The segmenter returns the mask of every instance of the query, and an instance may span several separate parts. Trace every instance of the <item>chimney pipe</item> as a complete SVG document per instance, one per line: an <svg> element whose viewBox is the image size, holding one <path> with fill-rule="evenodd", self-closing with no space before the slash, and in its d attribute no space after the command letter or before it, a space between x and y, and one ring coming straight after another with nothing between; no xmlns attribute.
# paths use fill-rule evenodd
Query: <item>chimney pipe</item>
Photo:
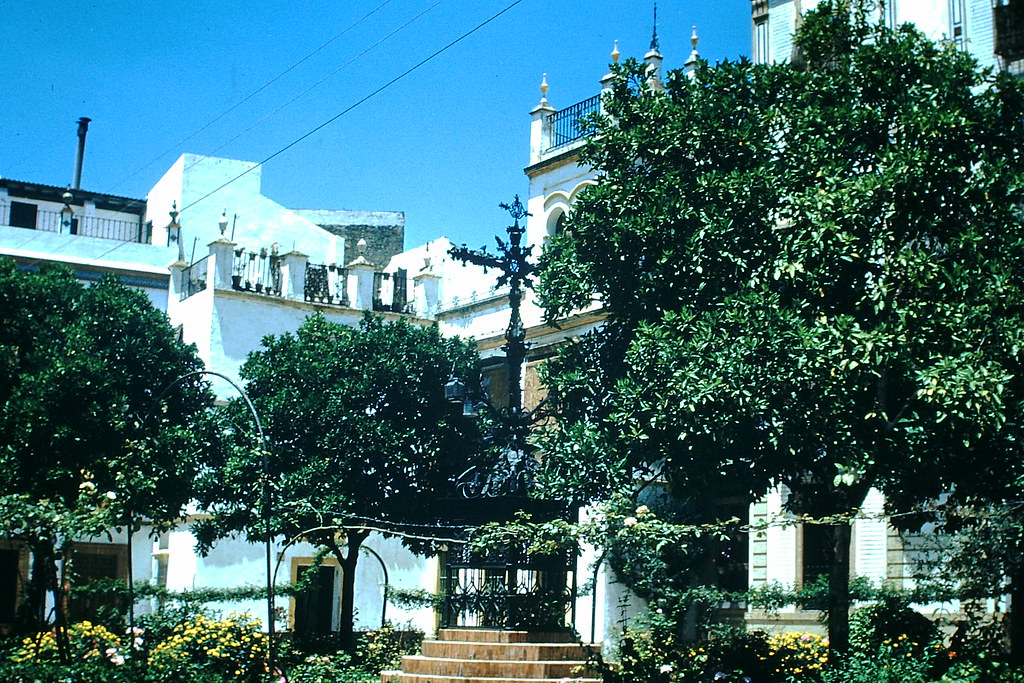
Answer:
<svg viewBox="0 0 1024 683"><path fill-rule="evenodd" d="M86 136L91 119L86 117L81 117L78 121L78 142L73 183L72 188L76 190L80 189L82 169Z"/></svg>

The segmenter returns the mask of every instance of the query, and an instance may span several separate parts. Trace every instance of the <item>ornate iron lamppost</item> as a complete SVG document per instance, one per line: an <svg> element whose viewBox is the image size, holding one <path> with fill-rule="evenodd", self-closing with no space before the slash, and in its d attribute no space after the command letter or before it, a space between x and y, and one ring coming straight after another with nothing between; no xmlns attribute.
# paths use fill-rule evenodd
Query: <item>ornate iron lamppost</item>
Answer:
<svg viewBox="0 0 1024 683"><path fill-rule="evenodd" d="M479 405L495 418L490 440L499 446L498 458L488 467L472 467L455 480L456 496L465 500L461 507L466 523L477 524L494 521L511 521L518 511L526 511L535 519L548 520L568 515L570 508L565 501L544 500L528 495L534 487L533 473L536 463L528 438L535 414L523 409L522 378L527 349L526 332L520 312L525 287L530 287L537 268L530 260L533 248L522 244L525 228L521 223L528 215L517 195L511 204L501 204L514 221L507 229L508 241L496 237L499 254L455 246L448 252L453 259L498 271L497 287L508 285L510 316L503 347L508 378L507 409L499 410L482 401L460 379L453 377L445 387L446 399L462 404L467 414ZM483 554L462 545L447 554L442 624L446 627L475 627L543 631L560 630L575 598L574 551L533 557L517 546Z"/></svg>
<svg viewBox="0 0 1024 683"><path fill-rule="evenodd" d="M512 203L499 205L513 217L513 224L507 228L509 238L508 243L496 236L499 255L494 255L485 250L472 250L464 245L450 248L449 254L456 260L498 271L497 287L509 286L510 321L505 333L505 343L501 348L505 352L508 381L507 413L497 415L506 431L501 460L491 472L468 471L457 484L460 493L468 498L483 495L524 495L531 483L534 462L527 439L533 416L522 408L522 372L527 351L526 334L520 312L524 289L530 286L537 267L529 261L533 247L521 244L526 228L519 223L529 215L517 195ZM464 406L471 406L464 382L453 377L446 386L446 397L453 402L462 402Z"/></svg>

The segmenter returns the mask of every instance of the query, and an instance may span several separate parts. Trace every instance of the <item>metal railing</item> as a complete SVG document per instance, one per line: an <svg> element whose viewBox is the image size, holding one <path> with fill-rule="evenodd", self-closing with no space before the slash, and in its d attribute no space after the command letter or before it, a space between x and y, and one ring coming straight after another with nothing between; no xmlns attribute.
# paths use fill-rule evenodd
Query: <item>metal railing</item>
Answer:
<svg viewBox="0 0 1024 683"><path fill-rule="evenodd" d="M549 133L548 146L546 151L569 144L585 137L591 133L591 126L586 123L587 117L600 112L601 102L601 96L597 95L549 115L546 120Z"/></svg>
<svg viewBox="0 0 1024 683"><path fill-rule="evenodd" d="M309 302L345 305L349 305L349 299L347 291L347 270L334 264L324 264L306 263L304 286L304 300Z"/></svg>
<svg viewBox="0 0 1024 683"><path fill-rule="evenodd" d="M398 269L396 273L379 272L374 274L374 285L373 310L380 312L384 311L397 312L409 312L411 305L409 301L409 279L404 269Z"/></svg>
<svg viewBox="0 0 1024 683"><path fill-rule="evenodd" d="M136 243L148 243L149 236L141 220L125 220L94 216L82 215L73 213L67 225L62 224L64 219L60 211L44 210L36 209L34 225L21 225L15 226L47 232L59 233ZM10 225L10 212L8 204L0 204L0 225Z"/></svg>
<svg viewBox="0 0 1024 683"><path fill-rule="evenodd" d="M232 267L232 288L236 290L254 292L274 296L280 296L282 292L281 279L280 258L277 253L264 248L257 251L247 251L243 249L235 249Z"/></svg>
<svg viewBox="0 0 1024 683"><path fill-rule="evenodd" d="M574 581L569 581L575 552L549 556L531 556L519 549L507 548L502 552L480 553L464 545L450 550L446 560L443 584L444 598L441 617L442 627L556 631L564 629L575 596Z"/></svg>
<svg viewBox="0 0 1024 683"><path fill-rule="evenodd" d="M208 276L208 263L209 257L207 256L185 268L181 275L183 279L180 298L183 300L197 293L205 290L207 286Z"/></svg>

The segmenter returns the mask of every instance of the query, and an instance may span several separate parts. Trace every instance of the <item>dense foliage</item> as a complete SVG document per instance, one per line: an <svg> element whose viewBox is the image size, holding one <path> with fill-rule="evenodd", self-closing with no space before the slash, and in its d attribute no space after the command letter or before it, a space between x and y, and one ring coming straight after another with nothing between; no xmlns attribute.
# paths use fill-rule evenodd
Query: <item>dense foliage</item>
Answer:
<svg viewBox="0 0 1024 683"><path fill-rule="evenodd" d="M546 439L550 480L586 499L602 495L600 485L632 486L638 472L666 480L674 495L694 503L736 494L748 501L776 485L786 485L790 510L815 516L838 515L858 508L871 486L884 491L890 510L907 509L932 499L972 472L971 490L1008 491L1019 466L1024 388L1024 232L1020 208L1024 195L1024 88L1016 79L982 71L968 54L929 41L909 25L893 30L870 22L869 2L824 2L806 16L796 37L802 64L756 65L743 61L670 74L664 90L648 87L646 65L630 62L616 68L614 86L581 159L597 172L597 183L581 192L564 232L554 238L543 259L542 297L554 316L599 299L610 317L605 329L566 349L548 371L551 393L565 417ZM829 609L833 649L846 649L849 524L835 522Z"/></svg>
<svg viewBox="0 0 1024 683"><path fill-rule="evenodd" d="M21 271L8 259L0 262L0 534L24 543L34 554L33 573L21 619L30 628L43 622L44 591L59 591L54 561L71 550L70 539L99 535L144 516L158 528L176 520L191 496L193 480L202 468L202 454L210 433L206 417L213 397L200 379L175 381L203 367L193 348L180 342L165 315L154 308L146 295L109 278L86 288L67 269L42 267L35 271ZM56 605L66 602L55 595Z"/></svg>
<svg viewBox="0 0 1024 683"><path fill-rule="evenodd" d="M451 480L469 466L479 440L475 423L454 410L444 398L443 387L453 373L466 377L474 371L474 347L456 338L442 338L436 328L414 326L402 320L391 322L367 314L358 327L343 326L314 314L295 332L265 338L261 349L251 353L240 371L247 391L262 418L270 449L270 468L275 490L271 521L273 534L289 541L304 540L327 549L342 566L340 633L343 641L351 636L355 570L361 544L373 528L400 529L403 523L420 523L434 513L430 506L449 493ZM236 447L202 484L202 499L213 515L196 527L200 540L207 547L224 534L242 530L256 541L265 532L261 514L262 473L252 439L240 438ZM252 433L244 406L237 400L227 409L227 419L239 425L239 436Z"/></svg>
<svg viewBox="0 0 1024 683"><path fill-rule="evenodd" d="M361 634L355 653L307 653L285 644L283 660L279 660L280 669L273 674L266 669L267 636L259 629L259 623L247 615L221 615L211 611L176 607L163 607L153 613L142 617L132 638L121 636L102 626L88 622L75 622L67 628L70 657L60 658L54 631L44 631L0 644L0 680L21 683L45 681L83 681L109 683L225 683L231 681L249 681L255 683L279 683L286 672L287 680L299 683L367 683L380 680L380 671L397 668L401 656L418 651L422 633L397 631L391 626Z"/></svg>

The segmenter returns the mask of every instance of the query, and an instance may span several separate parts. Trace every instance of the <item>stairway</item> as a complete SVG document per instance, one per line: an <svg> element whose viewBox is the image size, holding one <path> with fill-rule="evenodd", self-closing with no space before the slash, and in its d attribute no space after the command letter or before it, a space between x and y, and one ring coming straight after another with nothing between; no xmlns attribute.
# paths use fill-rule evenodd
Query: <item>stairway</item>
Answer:
<svg viewBox="0 0 1024 683"><path fill-rule="evenodd" d="M402 671L386 671L381 674L381 683L534 683L538 681L558 683L566 679L575 683L599 683L600 679L585 663L591 646L580 646L570 633L542 633L480 629L441 629L437 638L423 641L422 655L402 657Z"/></svg>

